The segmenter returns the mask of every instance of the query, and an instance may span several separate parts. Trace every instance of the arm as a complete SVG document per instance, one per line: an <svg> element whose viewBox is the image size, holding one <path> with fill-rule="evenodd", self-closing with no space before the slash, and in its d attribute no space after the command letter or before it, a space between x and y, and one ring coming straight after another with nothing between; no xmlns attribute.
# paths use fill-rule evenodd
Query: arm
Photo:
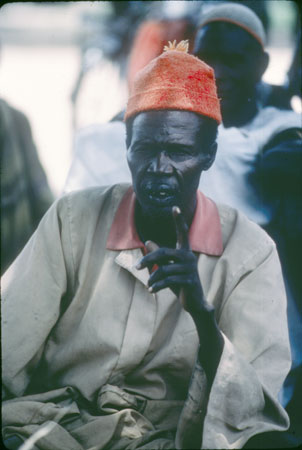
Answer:
<svg viewBox="0 0 302 450"><path fill-rule="evenodd" d="M40 220L52 203L54 199L53 195L49 187L46 175L39 158L37 149L33 139L30 123L24 114L16 110L12 110L14 114L15 123L15 127L17 131L16 138L19 142L19 145L22 150L21 155L23 159L24 169L26 175L28 188L30 197L33 222L37 226Z"/></svg>
<svg viewBox="0 0 302 450"><path fill-rule="evenodd" d="M179 296L181 302L184 309L190 313L195 323L200 343L200 349L198 354L198 358L206 373L209 387L210 388L214 378L223 348L223 339L216 322L214 315L214 308L207 303L201 284L197 268L197 259L190 248L188 236L188 228L178 207L173 207L173 216L177 233L177 240L176 249L160 248L151 241L146 241L146 246L150 253L142 259L137 268L141 269L147 267L152 268L155 264L159 266L157 270L151 274L148 284L150 292L156 292L168 287L172 289L175 294Z"/></svg>
<svg viewBox="0 0 302 450"><path fill-rule="evenodd" d="M274 245L270 239L261 233L261 246L252 244L242 260L238 239L244 239L245 234L253 231L246 220L241 226L241 233L236 233L236 244L231 252L225 251L212 281L212 286L218 283L217 294L223 297L223 305L216 313L216 319L224 344L220 359L217 352L217 364L214 379L207 382L209 371L198 358L192 377L187 399L179 422L176 437L177 448L219 448L241 448L251 436L267 431L284 430L288 427L288 417L278 402L277 396L290 366L290 359L286 313L286 300L278 256ZM231 258L238 258L238 264L234 264L236 271L226 272ZM212 346L206 345L204 340L204 359L211 354Z"/></svg>
<svg viewBox="0 0 302 450"><path fill-rule="evenodd" d="M294 195L302 195L302 183L301 181L302 167L301 129L296 128L292 128L276 135L267 145L262 152L259 164L259 175L261 184L269 195L281 196Z"/></svg>
<svg viewBox="0 0 302 450"><path fill-rule="evenodd" d="M148 266L150 270L155 264L160 267L151 274L148 284L150 292L155 292L168 287L178 296L184 309L190 313L196 326L200 344L196 366L193 374L187 399L178 426L176 438L176 448L199 448L202 440L202 426L206 412L209 393L222 355L224 344L223 336L218 327L214 313L214 308L207 303L199 277L196 257L190 248L188 236L188 228L178 207L173 207L172 212L175 224L177 238L176 249L160 248L153 241L146 241L146 247L150 253L141 260L137 266L138 270Z"/></svg>
<svg viewBox="0 0 302 450"><path fill-rule="evenodd" d="M267 238L262 244L263 248L255 250L230 281L230 290L219 314L218 323L224 337L225 343L224 349L209 398L204 426L203 445L206 449L214 442L216 448L241 448L251 436L269 431L285 431L288 427L288 418L278 400L278 394L290 367L290 357L286 311L286 299L280 265L276 249L272 242Z"/></svg>
<svg viewBox="0 0 302 450"><path fill-rule="evenodd" d="M34 371L40 361L47 338L60 315L61 301L68 289L71 278L68 274L68 266L70 271L72 257L71 253L69 231L68 226L62 226L62 215L66 215L64 202L60 201L54 204L44 217L40 225L22 252L4 275L2 279L2 379L5 392L10 396L20 396L25 392Z"/></svg>
<svg viewBox="0 0 302 450"><path fill-rule="evenodd" d="M302 224L302 134L301 129L296 128L292 128L279 134L267 144L261 156L259 163L259 177L256 181L261 187L263 195L271 202L276 204L277 208L272 222L268 226L268 231L276 242L284 273L294 296L297 299L301 298L300 268L300 261L298 248L302 248L302 236L301 234Z"/></svg>

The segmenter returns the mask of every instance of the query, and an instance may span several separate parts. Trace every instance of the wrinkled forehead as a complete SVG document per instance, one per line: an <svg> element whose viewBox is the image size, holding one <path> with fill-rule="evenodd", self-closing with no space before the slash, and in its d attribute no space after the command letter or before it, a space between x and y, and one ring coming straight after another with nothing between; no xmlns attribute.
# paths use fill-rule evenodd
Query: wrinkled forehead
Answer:
<svg viewBox="0 0 302 450"><path fill-rule="evenodd" d="M132 132L133 140L140 139L147 139L151 141L159 139L164 139L176 142L186 140L191 143L194 142L203 123L203 117L193 112L188 111L170 110L162 110L160 111L148 111L139 113L134 119L132 125Z"/></svg>

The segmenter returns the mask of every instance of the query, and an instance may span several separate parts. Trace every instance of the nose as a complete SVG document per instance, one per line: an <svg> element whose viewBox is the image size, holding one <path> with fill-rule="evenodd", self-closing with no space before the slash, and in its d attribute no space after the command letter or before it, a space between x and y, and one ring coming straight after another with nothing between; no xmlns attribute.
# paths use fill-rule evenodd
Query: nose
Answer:
<svg viewBox="0 0 302 450"><path fill-rule="evenodd" d="M163 152L158 153L150 163L148 167L148 172L150 172L162 174L172 174L173 172L173 167L171 161L169 157L164 150Z"/></svg>

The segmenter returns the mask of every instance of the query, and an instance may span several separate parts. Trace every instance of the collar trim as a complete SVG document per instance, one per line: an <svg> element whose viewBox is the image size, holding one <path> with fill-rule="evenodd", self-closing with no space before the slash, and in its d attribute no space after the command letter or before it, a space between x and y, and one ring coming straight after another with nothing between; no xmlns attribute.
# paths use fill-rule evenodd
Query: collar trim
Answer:
<svg viewBox="0 0 302 450"><path fill-rule="evenodd" d="M223 252L222 236L220 219L217 207L213 201L206 197L199 191L197 191L197 202L195 214L189 232L189 239L191 247L194 252L203 253L213 256L220 256ZM128 250L138 248L144 249L144 244L140 239L136 230L134 219L134 215L136 198L132 185L126 192L119 205L117 210L108 236L106 248L110 250Z"/></svg>

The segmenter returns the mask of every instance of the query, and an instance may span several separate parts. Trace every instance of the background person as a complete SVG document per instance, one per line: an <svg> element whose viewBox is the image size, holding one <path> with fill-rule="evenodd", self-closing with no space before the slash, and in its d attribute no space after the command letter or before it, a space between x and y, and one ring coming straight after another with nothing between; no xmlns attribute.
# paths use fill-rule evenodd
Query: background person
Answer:
<svg viewBox="0 0 302 450"><path fill-rule="evenodd" d="M204 60L214 68L219 96L221 97L222 117L223 124L218 128L218 151L216 160L211 171L206 173L201 180L200 189L216 201L228 204L244 212L249 218L265 228L277 243L286 283L288 299L288 317L293 359L293 369L286 383L286 388L283 392L283 401L286 405L292 397L299 397L299 374L302 361L301 343L302 335L302 286L301 277L298 273L299 261L299 251L302 247L301 231L302 227L301 179L302 167L301 136L301 115L270 106L264 107L259 96L258 86L268 63L268 56L264 49L265 41L265 33L260 21L253 12L243 5L224 3L213 8L203 15L195 42L194 54ZM301 407L292 414L293 423L301 417ZM299 435L298 428L293 430L293 434Z"/></svg>
<svg viewBox="0 0 302 450"><path fill-rule="evenodd" d="M0 98L0 139L1 161L1 274L3 274L22 249L35 230L40 220L51 204L54 198L48 184L46 176L38 157L37 150L33 140L29 121L23 113L9 105L6 101Z"/></svg>

